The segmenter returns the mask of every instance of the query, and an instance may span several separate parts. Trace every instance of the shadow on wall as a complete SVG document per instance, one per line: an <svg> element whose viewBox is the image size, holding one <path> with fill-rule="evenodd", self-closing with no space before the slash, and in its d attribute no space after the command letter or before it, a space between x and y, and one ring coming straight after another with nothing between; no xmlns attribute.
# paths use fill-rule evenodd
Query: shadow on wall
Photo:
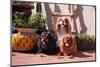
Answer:
<svg viewBox="0 0 100 67"><path fill-rule="evenodd" d="M50 30L51 32L52 28L51 25L52 27L52 12L48 3L45 3L44 6L45 6L45 10L47 17L48 26L48 30Z"/></svg>
<svg viewBox="0 0 100 67"><path fill-rule="evenodd" d="M48 3L45 3L45 10L47 17L48 27L50 31L52 31L54 26L52 25L55 23L52 22L52 16L53 12L52 12L50 7ZM54 12L61 13L61 11L58 5L56 3L54 6ZM55 17L57 16L53 17L54 18L54 22L58 21L57 20L57 17Z"/></svg>
<svg viewBox="0 0 100 67"><path fill-rule="evenodd" d="M47 3L43 4L45 5L45 11L47 16L47 20L48 24L47 23L48 27L48 31L49 30L51 35L56 39L56 34L54 30L54 23L52 21L52 16L53 12L52 12L49 4ZM58 9L54 11L58 12L61 12L58 6L56 5L55 4L55 9ZM56 21L57 17L56 18L55 16L54 21Z"/></svg>
<svg viewBox="0 0 100 67"><path fill-rule="evenodd" d="M84 9L83 8L82 6L77 5L77 8L72 12L76 15L73 16L73 21L74 21L74 28L76 32L75 32L75 34L79 34L78 32L78 29L77 29L77 23L76 20L77 18L79 18L80 26L81 28L80 34L86 34L87 33L87 28L84 21L83 13L82 13ZM43 4L45 5L45 11L47 16L48 27L50 31L54 31L53 27L54 27L53 23L52 23L52 12L50 7L48 3ZM56 4L54 5L54 12L61 13L61 11L58 5ZM54 22L56 22L57 19L57 17L53 17L54 18ZM74 8L73 8L74 9ZM55 24L55 23L54 23Z"/></svg>
<svg viewBox="0 0 100 67"><path fill-rule="evenodd" d="M77 35L78 33L77 27L76 22L77 24L76 20L79 16L79 20L81 28L80 34L86 34L87 30L87 28L84 22L84 20L83 13L82 13L84 9L83 8L82 6L77 5L77 9L75 10L74 11L75 16L74 17L74 28L76 32Z"/></svg>
<svg viewBox="0 0 100 67"><path fill-rule="evenodd" d="M54 12L62 13L61 12L61 11L58 5L56 4L54 5L55 9L54 7Z"/></svg>
<svg viewBox="0 0 100 67"><path fill-rule="evenodd" d="M54 13L61 13L61 9L59 8L58 4L54 4ZM54 25L56 25L57 19L59 16L53 16L53 19ZM55 28L55 26L53 27Z"/></svg>

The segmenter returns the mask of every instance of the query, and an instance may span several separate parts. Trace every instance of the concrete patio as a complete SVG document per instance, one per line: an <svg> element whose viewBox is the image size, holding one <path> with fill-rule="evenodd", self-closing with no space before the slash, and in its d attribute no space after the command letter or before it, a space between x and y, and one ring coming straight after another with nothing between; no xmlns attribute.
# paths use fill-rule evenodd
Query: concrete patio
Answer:
<svg viewBox="0 0 100 67"><path fill-rule="evenodd" d="M63 63L67 62L65 63L74 62L81 62L94 61L96 60L96 52L94 51L78 51L76 55L73 59L69 58L69 56L65 56L64 59L59 59L58 60L57 55L47 55L44 57L40 57L40 55L39 54L35 54L29 53L31 54L27 53L22 53L16 52L12 52L12 66L26 65L32 65L41 64L45 64L58 63Z"/></svg>

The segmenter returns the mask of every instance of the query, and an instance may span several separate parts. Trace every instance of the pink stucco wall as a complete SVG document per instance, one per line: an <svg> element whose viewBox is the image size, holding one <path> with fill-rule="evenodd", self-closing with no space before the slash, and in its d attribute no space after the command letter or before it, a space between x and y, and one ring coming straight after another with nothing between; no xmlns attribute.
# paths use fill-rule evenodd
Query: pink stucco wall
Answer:
<svg viewBox="0 0 100 67"><path fill-rule="evenodd" d="M48 20L49 28L53 28L54 30L55 26L55 25L57 17L51 15L54 14L56 11L56 13L66 15L73 15L71 14L75 15L71 18L71 16L66 16L64 17L68 17L71 23L72 27L72 32L75 32L77 34L82 34L95 35L95 28L96 24L95 19L96 21L95 14L95 6L91 6L77 5L72 5L70 8L70 6L66 4L67 5L63 4L46 4L42 3L42 11L46 16L47 14ZM33 10L32 9L33 13L35 13L36 9L36 8ZM37 3L34 3L35 8L36 6L35 4Z"/></svg>

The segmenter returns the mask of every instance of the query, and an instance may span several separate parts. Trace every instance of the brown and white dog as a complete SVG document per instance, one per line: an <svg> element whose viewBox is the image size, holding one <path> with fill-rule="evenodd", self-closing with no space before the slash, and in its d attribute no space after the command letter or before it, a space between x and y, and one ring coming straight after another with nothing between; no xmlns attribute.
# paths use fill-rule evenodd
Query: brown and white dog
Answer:
<svg viewBox="0 0 100 67"><path fill-rule="evenodd" d="M76 47L76 42L74 36L69 34L65 34L60 42L59 48L60 50L60 54L59 52L58 58L64 57L64 55L65 53L72 58L75 56L77 45Z"/></svg>
<svg viewBox="0 0 100 67"><path fill-rule="evenodd" d="M70 34L71 32L71 24L69 22L68 18L64 17L61 17L57 19L56 27L56 31L60 34L61 34L65 33L63 34L68 33Z"/></svg>
<svg viewBox="0 0 100 67"><path fill-rule="evenodd" d="M59 47L59 42L60 42L64 34L71 34L71 26L68 19L65 17L61 17L57 19L56 28L57 38L57 40L58 38L57 43Z"/></svg>
<svg viewBox="0 0 100 67"><path fill-rule="evenodd" d="M71 32L71 25L68 19L69 18L63 17L61 17L57 19L56 28L57 37L58 41L57 39L57 45L59 46L60 52L58 58L61 58L59 57L64 56L64 53L67 52L67 55L74 54L74 53L76 50L76 42L74 37ZM65 42L66 42L66 43L65 44Z"/></svg>

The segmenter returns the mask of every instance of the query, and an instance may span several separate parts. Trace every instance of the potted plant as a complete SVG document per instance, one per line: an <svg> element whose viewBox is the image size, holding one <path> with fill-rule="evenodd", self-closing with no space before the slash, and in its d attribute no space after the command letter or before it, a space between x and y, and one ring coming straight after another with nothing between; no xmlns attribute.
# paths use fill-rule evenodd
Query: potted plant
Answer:
<svg viewBox="0 0 100 67"><path fill-rule="evenodd" d="M29 18L28 26L30 26L32 28L36 29L40 29L45 26L45 25L47 21L46 16L45 16L41 13L39 12L34 14L30 17Z"/></svg>
<svg viewBox="0 0 100 67"><path fill-rule="evenodd" d="M21 40L21 42L20 41L18 41L19 45L20 43L23 43L22 41L24 41L19 38L17 38L17 37L23 36L23 38L22 39L26 37L29 37L29 36L25 35L27 32L28 34L32 34L32 36L34 36L34 39L33 40L34 42L36 42L36 34L35 34L35 31L36 29L40 29L45 26L46 23L46 17L42 13L39 12L37 13L36 13L31 16L29 18L27 18L23 15L23 13L20 12L16 12L12 15L12 26L15 27L18 30L18 32L20 32L23 33L24 35L20 34L19 35L16 35L16 37L12 37L15 38L14 41L15 42L15 40ZM23 47L17 46L17 47L19 47L19 48L13 47L16 48L16 50L19 50L20 49L21 52L21 49ZM25 49L24 47L23 48L24 50L23 51L25 51L26 50L27 51L27 49ZM18 45L18 44L15 44L15 46ZM31 48L29 49L28 50L31 50ZM36 43L34 43L34 46ZM26 38L26 40L28 39ZM23 45L23 44L20 44ZM34 35L33 35L34 34ZM25 40L25 39L24 39ZM35 40L34 39L35 39ZM13 44L14 44L14 43ZM24 43L25 44L25 43ZM32 45L32 44L31 44ZM25 46L25 45L24 45ZM32 46L33 47L33 46ZM27 48L27 47L26 47Z"/></svg>

